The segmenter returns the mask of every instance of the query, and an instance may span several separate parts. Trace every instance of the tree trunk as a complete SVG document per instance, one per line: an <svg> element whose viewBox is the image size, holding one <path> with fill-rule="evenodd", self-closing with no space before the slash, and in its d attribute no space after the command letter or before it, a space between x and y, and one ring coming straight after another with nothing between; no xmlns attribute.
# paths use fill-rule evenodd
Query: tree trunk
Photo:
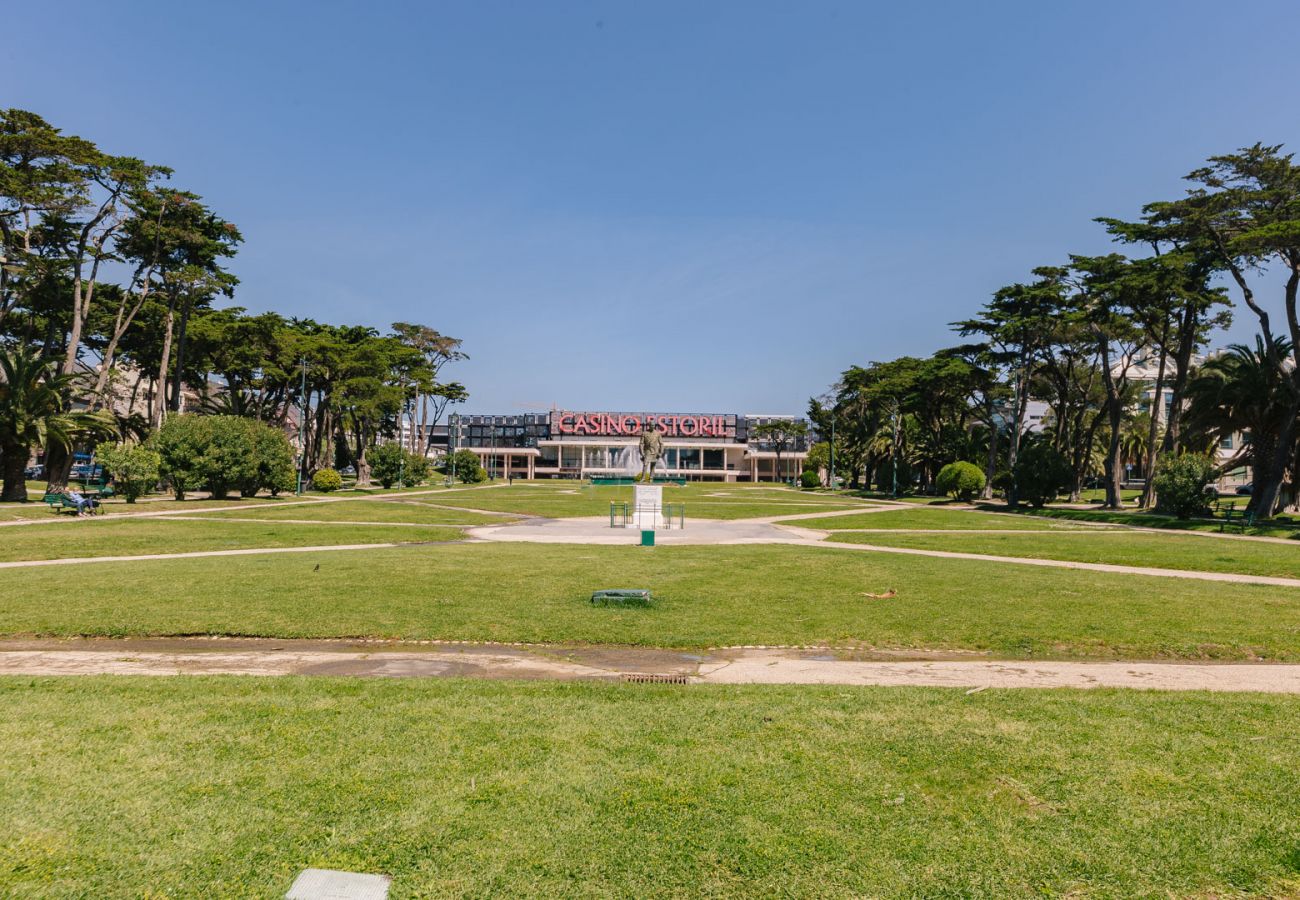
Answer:
<svg viewBox="0 0 1300 900"><path fill-rule="evenodd" d="M179 413L181 409L184 357L185 357L187 327L192 303L186 302L182 309L179 332L176 345L177 351L170 407L171 411Z"/></svg>
<svg viewBox="0 0 1300 900"><path fill-rule="evenodd" d="M1017 507L1019 502L1019 491L1015 471L1023 427L1023 420L1027 408L1028 378L1021 375L1026 371L1027 361L1022 357L1020 366L1015 375L1012 432L1010 436L1010 444L1008 454L1008 463L1012 476L1007 498L1007 506L1013 509Z"/></svg>
<svg viewBox="0 0 1300 900"><path fill-rule="evenodd" d="M30 447L17 444L6 444L3 448L3 486L0 490L0 502L24 502L28 499L24 474L30 453Z"/></svg>
<svg viewBox="0 0 1300 900"><path fill-rule="evenodd" d="M153 429L159 429L165 417L167 406L167 387L170 364L170 356L173 339L173 333L175 302L174 296L169 304L165 319L164 333L159 367L156 382L157 388L153 401L154 407L151 414Z"/></svg>
<svg viewBox="0 0 1300 900"><path fill-rule="evenodd" d="M1277 442L1269 453L1258 450L1256 455L1257 473L1260 465L1266 466L1261 476L1257 475L1248 509L1257 516L1270 517L1275 514L1279 505L1281 487L1285 477L1289 461L1295 447L1297 418L1300 414L1300 396L1296 396L1289 405L1287 416L1276 438Z"/></svg>
<svg viewBox="0 0 1300 900"><path fill-rule="evenodd" d="M1111 431L1105 464L1106 478L1106 497L1105 506L1110 509L1121 509L1123 505L1122 500L1122 478L1123 470L1120 460L1120 456L1122 409L1117 397L1108 403L1110 408L1108 414Z"/></svg>
<svg viewBox="0 0 1300 900"><path fill-rule="evenodd" d="M366 458L366 431L362 425L355 430L357 444L357 452L355 458L355 464L357 483L357 487L369 487L371 482L370 466Z"/></svg>
<svg viewBox="0 0 1300 900"><path fill-rule="evenodd" d="M989 445L986 460L986 483L980 494L980 500L991 500L993 495L993 484L996 474L998 442L999 433L996 424L996 419L990 414L989 423Z"/></svg>
<svg viewBox="0 0 1300 900"><path fill-rule="evenodd" d="M1162 345L1154 394L1152 403L1147 445L1143 462L1145 484L1138 506L1146 510L1155 504L1154 471L1156 459L1156 441L1161 413L1164 407L1163 394L1167 354Z"/></svg>
<svg viewBox="0 0 1300 900"><path fill-rule="evenodd" d="M46 493L61 492L67 487L73 462L73 451L58 444L54 444L46 448L45 459L45 477L47 482Z"/></svg>

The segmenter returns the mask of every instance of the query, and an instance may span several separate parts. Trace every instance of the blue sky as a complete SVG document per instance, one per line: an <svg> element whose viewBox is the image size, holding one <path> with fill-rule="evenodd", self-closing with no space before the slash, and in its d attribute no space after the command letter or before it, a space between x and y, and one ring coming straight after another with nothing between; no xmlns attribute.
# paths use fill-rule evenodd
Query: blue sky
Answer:
<svg viewBox="0 0 1300 900"><path fill-rule="evenodd" d="M247 241L235 263L240 306L385 328L395 320L417 321L462 338L472 358L455 372L473 394L467 411L525 411L550 407L797 413L851 364L931 351L957 341L946 323L972 314L994 289L1066 256L1109 249L1094 215L1135 216L1143 202L1181 193L1181 176L1207 156L1259 140L1300 147L1293 40L1300 9L1294 2L852 3L669 2L515 3L64 2L9 9L0 105L28 108L109 150L173 166L176 186L195 191L242 229ZM1252 325L1240 314L1232 338L1245 338Z"/></svg>

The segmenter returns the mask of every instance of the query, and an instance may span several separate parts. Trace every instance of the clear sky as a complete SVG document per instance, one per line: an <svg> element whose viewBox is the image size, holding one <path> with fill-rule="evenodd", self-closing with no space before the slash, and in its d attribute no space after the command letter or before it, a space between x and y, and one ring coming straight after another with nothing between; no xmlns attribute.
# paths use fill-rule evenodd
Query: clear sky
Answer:
<svg viewBox="0 0 1300 900"><path fill-rule="evenodd" d="M8 7L0 105L29 108L106 149L173 166L176 186L200 193L247 238L235 264L239 305L339 323L421 322L463 339L472 359L455 370L473 394L466 410L508 412L550 407L798 413L847 366L955 344L946 323L972 314L997 286L1027 277L1030 267L1109 248L1094 215L1136 216L1141 203L1182 192L1181 176L1207 156L1261 140L1300 148L1294 40L1300 17L1296 0L958 3L620 2L85 2L64 0Z"/></svg>

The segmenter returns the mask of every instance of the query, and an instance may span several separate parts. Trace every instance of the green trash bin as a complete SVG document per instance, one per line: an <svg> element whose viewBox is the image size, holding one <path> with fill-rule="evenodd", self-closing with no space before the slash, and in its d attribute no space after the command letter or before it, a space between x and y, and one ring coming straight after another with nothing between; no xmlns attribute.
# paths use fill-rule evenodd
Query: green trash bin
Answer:
<svg viewBox="0 0 1300 900"><path fill-rule="evenodd" d="M640 545L646 547L651 547L655 546L655 534L654 530L641 530L641 540Z"/></svg>

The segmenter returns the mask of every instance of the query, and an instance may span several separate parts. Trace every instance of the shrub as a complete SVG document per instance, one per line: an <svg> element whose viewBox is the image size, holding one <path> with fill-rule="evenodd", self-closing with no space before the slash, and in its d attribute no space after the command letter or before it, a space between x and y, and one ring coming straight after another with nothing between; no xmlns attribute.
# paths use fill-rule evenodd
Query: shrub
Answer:
<svg viewBox="0 0 1300 900"><path fill-rule="evenodd" d="M150 442L151 448L160 455L160 473L169 480L177 498L183 500L186 490L207 488L215 499L223 498L232 490L238 490L242 496L251 496L264 488L276 493L294 488L295 476L294 452L281 431L267 424L236 416L205 416L185 414L170 416Z"/></svg>
<svg viewBox="0 0 1300 900"><path fill-rule="evenodd" d="M312 485L315 490L323 492L332 492L340 489L343 483L341 474L334 468L324 468L315 472L312 477Z"/></svg>
<svg viewBox="0 0 1300 900"><path fill-rule="evenodd" d="M115 490L123 496L128 504L134 503L137 498L152 491L157 485L160 477L161 457L159 453L145 446L125 445L100 447L96 453L96 459L113 478Z"/></svg>
<svg viewBox="0 0 1300 900"><path fill-rule="evenodd" d="M462 449L451 454L443 460L443 471L450 471L453 479L467 483L480 483L487 480L488 475L481 465L478 457L471 451Z"/></svg>
<svg viewBox="0 0 1300 900"><path fill-rule="evenodd" d="M184 500L186 491L201 488L204 482L203 466L206 449L210 439L210 422L208 418L195 415L174 415L167 418L160 429L150 439L150 447L158 453L160 458L160 474L168 481L177 500Z"/></svg>
<svg viewBox="0 0 1300 900"><path fill-rule="evenodd" d="M431 464L427 457L419 453L407 453L406 458L404 480L407 485L419 485L428 479L432 470Z"/></svg>
<svg viewBox="0 0 1300 900"><path fill-rule="evenodd" d="M252 496L262 489L269 490L273 497L283 491L295 490L297 473L294 451L285 435L278 429L263 423L245 420L249 429L254 459L254 476L240 484L241 496Z"/></svg>
<svg viewBox="0 0 1300 900"><path fill-rule="evenodd" d="M805 489L815 489L821 487L821 479L819 475L815 470L804 470L800 478L801 487Z"/></svg>
<svg viewBox="0 0 1300 900"><path fill-rule="evenodd" d="M1167 454L1161 456L1153 480L1159 511L1174 515L1181 520L1208 512L1208 496L1206 488L1214 473L1214 465L1208 457L1193 452L1178 456Z"/></svg>
<svg viewBox="0 0 1300 900"><path fill-rule="evenodd" d="M398 442L389 442L376 447L369 453L367 458L371 467L371 477L379 482L386 489L391 488L398 481L404 467L405 459L407 455Z"/></svg>
<svg viewBox="0 0 1300 900"><path fill-rule="evenodd" d="M936 486L941 492L966 501L972 500L985 487L986 479L983 471L977 465L964 461L959 461L943 466L936 479Z"/></svg>
<svg viewBox="0 0 1300 900"><path fill-rule="evenodd" d="M1069 463L1062 454L1045 443L1031 443L1021 448L1014 470L1015 483L1018 489L1018 499L1038 508L1052 500L1068 486L1073 474Z"/></svg>

